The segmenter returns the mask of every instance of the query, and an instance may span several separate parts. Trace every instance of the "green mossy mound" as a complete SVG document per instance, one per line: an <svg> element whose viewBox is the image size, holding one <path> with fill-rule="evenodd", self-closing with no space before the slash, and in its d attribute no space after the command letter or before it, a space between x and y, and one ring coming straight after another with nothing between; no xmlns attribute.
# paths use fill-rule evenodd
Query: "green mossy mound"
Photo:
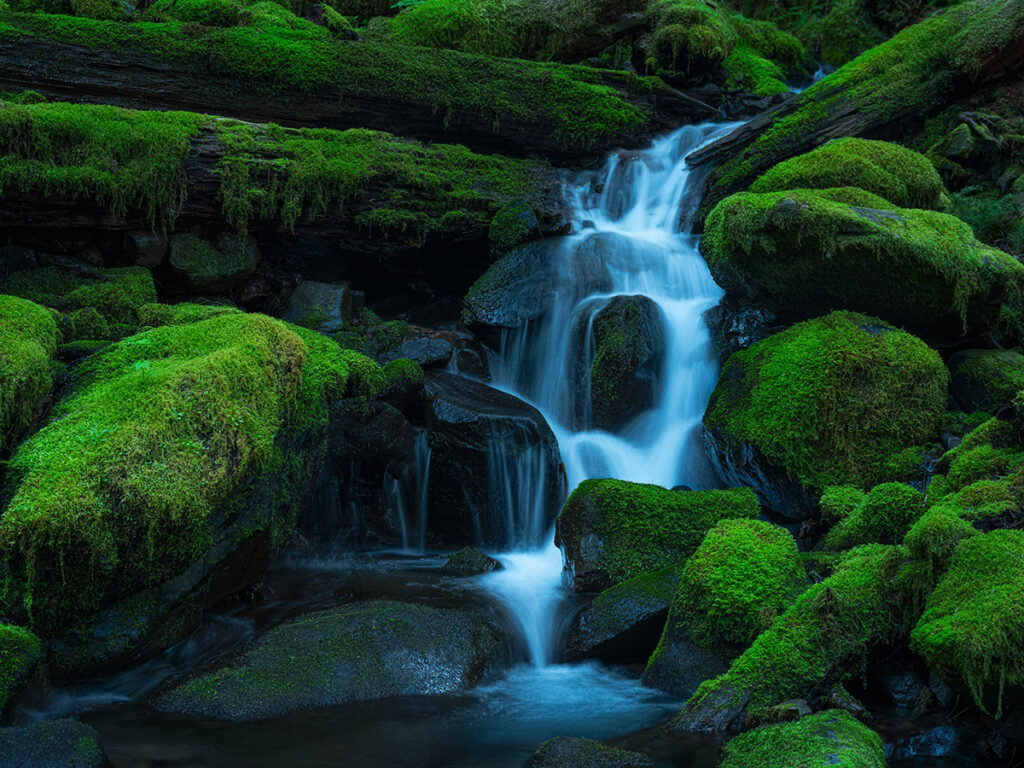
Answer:
<svg viewBox="0 0 1024 768"><path fill-rule="evenodd" d="M222 293L235 286L253 273L260 261L260 253L255 244L244 239L222 234L217 240L216 245L193 234L176 234L170 238L169 263L172 269L185 280L193 293Z"/></svg>
<svg viewBox="0 0 1024 768"><path fill-rule="evenodd" d="M225 314L241 314L240 310L231 306L198 304L192 303L180 303L178 304L147 304L139 307L138 312L140 326L156 328L156 327L185 325L202 321Z"/></svg>
<svg viewBox="0 0 1024 768"><path fill-rule="evenodd" d="M654 768L655 762L643 754L607 746L590 739L571 737L560 737L543 742L529 762L529 768Z"/></svg>
<svg viewBox="0 0 1024 768"><path fill-rule="evenodd" d="M739 735L725 746L721 768L792 768L797 765L803 768L884 768L886 763L882 741L879 736L845 710L826 710L800 719L795 722L769 725Z"/></svg>
<svg viewBox="0 0 1024 768"><path fill-rule="evenodd" d="M105 606L179 575L206 552L233 523L225 502L257 477L296 458L286 451L288 435L299 435L315 426L323 430L327 404L356 385L350 369L361 357L345 351L326 338L260 315L228 314L192 324L157 328L123 340L89 359L77 369L78 389L55 409L51 422L25 442L9 462L9 479L13 494L0 519L0 599L12 614L29 619L40 634L49 636L74 629ZM289 537L297 510L282 486L274 503L246 510L247 530L235 530L235 541L259 533L269 537L273 551Z"/></svg>
<svg viewBox="0 0 1024 768"><path fill-rule="evenodd" d="M800 320L838 307L872 314L922 335L950 341L968 330L977 333L991 331L999 338L1015 338L1024 326L1024 266L1008 254L978 242L969 226L955 217L932 211L899 208L872 194L851 188L739 194L721 201L709 215L701 248L718 283L734 296L768 306L782 315Z"/></svg>
<svg viewBox="0 0 1024 768"><path fill-rule="evenodd" d="M845 138L830 142L820 148L778 164L752 183L748 191L759 193L803 189L832 189L842 187L856 187L877 195L899 207L943 210L949 205L950 199L941 178L930 161L923 155L893 143L855 138Z"/></svg>
<svg viewBox="0 0 1024 768"><path fill-rule="evenodd" d="M776 619L730 667L726 673L701 685L672 724L678 730L720 730L768 718L770 708L787 700L801 698L808 700L860 667L872 645L888 643L908 629L904 598L897 592L896 579L905 557L900 547L869 545L850 550L839 562L833 575L807 589L786 612Z"/></svg>
<svg viewBox="0 0 1024 768"><path fill-rule="evenodd" d="M557 520L556 541L563 549L577 591L600 591L629 578L682 562L699 546L707 531L723 519L737 517L755 518L761 512L753 492L747 489L716 491L671 491L658 486L607 479L592 479L582 482L571 495Z"/></svg>
<svg viewBox="0 0 1024 768"><path fill-rule="evenodd" d="M925 498L923 494L908 485L893 482L875 486L827 534L820 546L827 551L841 551L858 545L871 543L900 544L912 526L925 511Z"/></svg>
<svg viewBox="0 0 1024 768"><path fill-rule="evenodd" d="M192 679L156 699L158 709L239 722L278 716L287 712L397 696L419 696L461 693L508 662L508 637L471 612L389 601L355 603L311 614L276 627L260 637L232 664L212 673Z"/></svg>
<svg viewBox="0 0 1024 768"><path fill-rule="evenodd" d="M35 673L43 656L42 645L38 638L26 629L10 624L0 624L0 722L14 704L22 688Z"/></svg>
<svg viewBox="0 0 1024 768"><path fill-rule="evenodd" d="M938 431L946 400L947 371L938 355L917 338L870 317L847 312L839 312L795 325L729 357L704 416L705 438L720 472L729 484L753 486L770 507L785 515L806 514L815 509L823 488L844 483L866 488L885 480L887 458L903 449L927 442Z"/></svg>
<svg viewBox="0 0 1024 768"><path fill-rule="evenodd" d="M1024 663L1020 651L1024 638L1024 533L1016 530L998 530L969 538L959 544L953 554L949 568L927 600L925 612L911 634L911 647L946 678L961 678L968 686L977 705L983 709L984 689L986 685L999 686L996 701L996 717L1001 715L1003 686L1024 684Z"/></svg>
<svg viewBox="0 0 1024 768"><path fill-rule="evenodd" d="M51 390L53 383L53 369L51 359L57 348L60 333L53 318L47 310L29 301L11 296L0 295L0 458L4 455L35 418L42 400Z"/></svg>
<svg viewBox="0 0 1024 768"><path fill-rule="evenodd" d="M1024 357L1018 349L1010 350L968 350L956 353L948 360L951 373L951 393L965 412L985 411L993 414L1000 407L1009 403L1024 389Z"/></svg>
<svg viewBox="0 0 1024 768"><path fill-rule="evenodd" d="M99 768L107 764L100 742L98 733L88 725L74 720L63 719L54 721L40 722L20 727L0 728L0 753L8 764L22 768Z"/></svg>

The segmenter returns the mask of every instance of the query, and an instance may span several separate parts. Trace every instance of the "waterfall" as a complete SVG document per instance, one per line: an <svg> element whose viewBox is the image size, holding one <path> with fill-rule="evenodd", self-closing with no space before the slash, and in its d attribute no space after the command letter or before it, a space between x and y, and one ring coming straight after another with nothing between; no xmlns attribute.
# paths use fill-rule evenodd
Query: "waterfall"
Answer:
<svg viewBox="0 0 1024 768"><path fill-rule="evenodd" d="M492 385L523 398L541 410L557 437L571 489L587 478L608 477L672 487L682 484L699 488L713 484L698 441L701 420L718 372L703 314L723 296L697 249L698 239L690 233L707 169L689 170L684 158L700 146L732 131L739 124L688 126L655 141L649 149L613 154L599 172L585 173L565 184L573 214L572 233L554 253L556 282L552 301L538 322L503 335L500 352L492 362ZM615 296L645 296L655 304L664 330L664 354L654 378L654 402L614 431L595 428L589 390L589 371L594 358L593 318ZM483 586L495 594L521 626L534 666L552 663L563 562L550 530L532 546L500 557L506 569L484 577Z"/></svg>
<svg viewBox="0 0 1024 768"><path fill-rule="evenodd" d="M384 501L389 514L399 525L403 552L423 554L426 548L429 480L429 474L431 454L426 431L422 429L416 437L412 464L404 468L399 477L386 472L382 489Z"/></svg>

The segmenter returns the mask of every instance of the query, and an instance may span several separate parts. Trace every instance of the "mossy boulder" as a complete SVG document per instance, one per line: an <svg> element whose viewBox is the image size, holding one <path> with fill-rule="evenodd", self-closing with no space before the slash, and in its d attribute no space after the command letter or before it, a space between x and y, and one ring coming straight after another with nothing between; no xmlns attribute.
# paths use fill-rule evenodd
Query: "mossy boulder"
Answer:
<svg viewBox="0 0 1024 768"><path fill-rule="evenodd" d="M685 695L691 695L703 678L693 674L694 645L703 656L729 661L741 652L786 609L806 586L806 574L798 556L795 541L785 529L765 522L747 519L722 520L708 532L703 541L683 567L662 637L645 670L644 683ZM724 672L712 664L701 671Z"/></svg>
<svg viewBox="0 0 1024 768"><path fill-rule="evenodd" d="M779 192L790 190L824 190L845 187L855 187L874 194L901 208L944 210L949 204L950 198L942 180L932 163L922 154L893 143L850 137L832 141L803 155L784 161L763 174L750 185L749 191L756 193Z"/></svg>
<svg viewBox="0 0 1024 768"><path fill-rule="evenodd" d="M849 510L849 514L839 520L822 541L821 546L824 550L836 551L867 543L899 544L925 510L925 498L923 494L910 486L900 483L891 482L877 485Z"/></svg>
<svg viewBox="0 0 1024 768"><path fill-rule="evenodd" d="M54 319L46 309L29 301L11 296L0 296L0 457L4 456L35 418L43 400L49 393L53 384L52 356L56 351L60 335Z"/></svg>
<svg viewBox="0 0 1024 768"><path fill-rule="evenodd" d="M741 734L725 745L721 768L790 768L797 765L806 768L825 768L829 766L840 768L885 768L886 762L882 741L878 735L846 711L833 709L806 716L794 722L769 725Z"/></svg>
<svg viewBox="0 0 1024 768"><path fill-rule="evenodd" d="M382 400L392 405L399 410L404 410L417 400L423 390L425 383L425 374L420 365L410 359L400 358L386 363L382 368L385 379L385 384L380 396Z"/></svg>
<svg viewBox="0 0 1024 768"><path fill-rule="evenodd" d="M573 616L566 640L565 652L569 659L598 658L610 663L645 657L655 647L679 579L680 566L670 566L654 572L633 577L603 591Z"/></svg>
<svg viewBox="0 0 1024 768"><path fill-rule="evenodd" d="M178 234L171 237L169 262L173 270L185 280L191 290L201 293L221 293L239 284L254 271L260 260L260 253L255 243L228 233L221 233L214 244L193 234Z"/></svg>
<svg viewBox="0 0 1024 768"><path fill-rule="evenodd" d="M24 628L10 624L0 624L0 721L4 720L15 704L22 689L37 671L43 656L42 645L36 636Z"/></svg>
<svg viewBox="0 0 1024 768"><path fill-rule="evenodd" d="M658 376L666 352L664 332L660 310L652 300L643 296L617 296L593 316L591 327L594 355L590 370L581 379L589 382L589 397L593 425L601 429L613 430L652 405L657 391Z"/></svg>
<svg viewBox="0 0 1024 768"><path fill-rule="evenodd" d="M358 386L360 356L343 350L324 337L261 315L227 314L196 323L152 329L112 345L77 368L77 389L55 409L51 422L22 444L9 463L11 496L0 517L0 597L14 618L26 620L50 645L62 647L59 664L84 670L139 651L153 632L186 630L198 605L256 581L272 555L289 539L300 504L324 457L329 403Z"/></svg>
<svg viewBox="0 0 1024 768"><path fill-rule="evenodd" d="M1016 686L1024 683L1024 662L1019 651L1024 639L1024 533L1017 530L997 530L967 538L955 548L949 568L927 600L925 611L911 634L911 647L946 679L962 679L967 685L977 705L985 710L985 701L994 702L997 718L1001 712L1003 688L1007 685ZM985 696L985 686L997 686L996 694L990 698Z"/></svg>
<svg viewBox="0 0 1024 768"><path fill-rule="evenodd" d="M529 762L529 768L652 768L656 765L653 760L644 754L607 746L590 739L574 737L559 737L542 743Z"/></svg>
<svg viewBox="0 0 1024 768"><path fill-rule="evenodd" d="M966 333L994 333L997 338L1015 338L1024 326L1024 266L1007 253L981 244L969 226L953 216L933 211L903 208L873 194L850 187L827 190L800 190L737 193L718 204L708 217L701 248L718 283L733 297L767 306L782 317L800 320L839 308L871 314L923 336L947 343Z"/></svg>
<svg viewBox="0 0 1024 768"><path fill-rule="evenodd" d="M700 491L672 491L658 486L608 479L591 479L583 482L571 494L557 520L556 542L564 551L566 564L577 592L601 591L627 579L682 562L695 551L708 531L721 520L736 517L755 518L761 512L754 493L747 489Z"/></svg>
<svg viewBox="0 0 1024 768"><path fill-rule="evenodd" d="M334 333L344 330L347 323L351 323L353 316L353 292L347 285L310 281L304 281L296 285L289 296L284 318L290 322L328 334Z"/></svg>
<svg viewBox="0 0 1024 768"><path fill-rule="evenodd" d="M851 550L837 563L835 572L823 581L810 587L740 655L723 675L703 683L672 722L674 728L685 731L721 731L768 718L772 707L792 699L810 700L860 669L871 647L889 642L908 629L906 603L895 581L906 556L898 546L868 545Z"/></svg>
<svg viewBox="0 0 1024 768"><path fill-rule="evenodd" d="M454 576L470 576L488 573L502 569L502 564L497 560L471 547L464 547L452 555L441 568L442 573Z"/></svg>
<svg viewBox="0 0 1024 768"><path fill-rule="evenodd" d="M492 255L502 256L508 251L529 241L537 239L541 236L541 228L536 214L525 200L512 200L498 209L490 223L488 233L489 244Z"/></svg>
<svg viewBox="0 0 1024 768"><path fill-rule="evenodd" d="M301 617L270 630L253 643L239 658L217 671L190 680L157 698L157 709L239 722L278 716L287 712L397 696L424 696L462 693L509 662L508 637L472 612L390 601L355 603Z"/></svg>
<svg viewBox="0 0 1024 768"><path fill-rule="evenodd" d="M1019 349L997 350L976 349L957 352L950 359L948 364L951 372L950 392L963 410L968 413L980 411L995 413L998 408L1012 401L1024 388L1024 356Z"/></svg>
<svg viewBox="0 0 1024 768"><path fill-rule="evenodd" d="M25 726L0 728L0 752L5 764L22 768L98 768L106 764L97 731L85 724L71 719L64 719L48 722L40 722Z"/></svg>
<svg viewBox="0 0 1024 768"><path fill-rule="evenodd" d="M725 483L753 487L767 507L796 520L813 514L824 487L846 483L867 488L885 480L887 458L900 451L926 442L938 433L946 401L947 372L938 355L920 340L877 319L848 312L838 312L793 326L729 357L704 415L704 439L710 455Z"/></svg>
<svg viewBox="0 0 1024 768"><path fill-rule="evenodd" d="M199 304L186 302L177 304L147 304L139 307L138 314L140 325L144 327L155 327L183 325L198 322L222 315L229 314L240 314L241 310L229 305Z"/></svg>

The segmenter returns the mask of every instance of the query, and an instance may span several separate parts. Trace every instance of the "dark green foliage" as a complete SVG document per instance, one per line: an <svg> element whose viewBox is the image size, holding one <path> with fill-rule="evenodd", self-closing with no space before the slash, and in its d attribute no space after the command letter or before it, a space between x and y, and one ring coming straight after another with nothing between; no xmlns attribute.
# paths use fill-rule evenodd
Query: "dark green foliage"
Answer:
<svg viewBox="0 0 1024 768"><path fill-rule="evenodd" d="M827 535L820 546L827 550L843 550L857 545L870 543L897 544L902 542L909 529L923 513L925 508L925 498L920 492L909 486L893 482L875 486L851 511L848 516L838 522Z"/></svg>
<svg viewBox="0 0 1024 768"><path fill-rule="evenodd" d="M0 721L14 702L22 687L35 672L43 656L42 646L38 638L30 632L16 625L0 623Z"/></svg>
<svg viewBox="0 0 1024 768"><path fill-rule="evenodd" d="M59 333L55 322L47 310L29 301L11 296L0 295L0 457L4 456L9 448L21 435L35 417L42 400L49 392L53 384L53 373L51 359L57 348Z"/></svg>
<svg viewBox="0 0 1024 768"><path fill-rule="evenodd" d="M859 488L849 485L831 486L824 489L820 501L820 520L826 525L833 526L850 516L860 503L864 500L865 494Z"/></svg>
<svg viewBox="0 0 1024 768"><path fill-rule="evenodd" d="M66 312L77 310L96 310L109 325L138 326L138 308L157 300L155 287L151 273L143 267L133 267L110 269L90 269L79 273L49 267L13 273L0 283L0 292L22 297L51 308ZM86 338L76 332L72 320L66 331L76 338ZM92 317L95 326L95 316L89 312L81 317Z"/></svg>
<svg viewBox="0 0 1024 768"><path fill-rule="evenodd" d="M801 718L795 722L764 726L737 736L725 746L721 768L827 768L883 768L886 764L881 737L844 710L828 710Z"/></svg>
<svg viewBox="0 0 1024 768"><path fill-rule="evenodd" d="M189 303L171 304L154 304L141 305L138 310L139 324L145 327L154 327L183 325L198 322L226 314L237 314L241 311L232 306L218 305L209 305Z"/></svg>
<svg viewBox="0 0 1024 768"><path fill-rule="evenodd" d="M967 350L956 354L949 361L952 377L952 392L965 410L994 412L1000 407L1012 401L1020 391L1024 390L1024 357L1019 350Z"/></svg>

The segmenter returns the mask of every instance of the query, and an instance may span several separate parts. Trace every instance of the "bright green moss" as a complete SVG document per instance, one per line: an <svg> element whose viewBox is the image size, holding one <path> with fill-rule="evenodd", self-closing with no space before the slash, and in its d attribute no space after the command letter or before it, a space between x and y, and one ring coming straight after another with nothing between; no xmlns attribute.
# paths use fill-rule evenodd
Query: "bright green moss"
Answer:
<svg viewBox="0 0 1024 768"><path fill-rule="evenodd" d="M918 339L867 316L840 312L798 324L729 357L704 418L704 426L723 439L727 448L750 443L804 486L820 489L844 483L867 487L881 480L885 458L896 451L925 441L937 431L946 400L946 371L939 356Z"/></svg>
<svg viewBox="0 0 1024 768"><path fill-rule="evenodd" d="M66 337L68 341L84 339L98 340L107 338L110 333L110 327L106 320L95 307L89 306L70 312L69 319L73 332L72 337Z"/></svg>
<svg viewBox="0 0 1024 768"><path fill-rule="evenodd" d="M537 218L530 206L524 200L512 200L500 208L495 214L490 223L488 235L490 247L492 254L503 254L514 247L523 243L532 235L540 229Z"/></svg>
<svg viewBox="0 0 1024 768"><path fill-rule="evenodd" d="M557 521L557 541L565 548L568 561L593 571L593 581L602 588L682 561L699 546L706 532L723 519L736 517L755 518L760 510L755 495L748 489L717 491L670 491L658 486L607 479L591 479L583 482L571 494ZM582 544L582 538L593 536L603 543L596 552L583 555L582 549L592 550L591 544ZM581 574L577 567L576 578L586 583L592 576Z"/></svg>
<svg viewBox="0 0 1024 768"><path fill-rule="evenodd" d="M687 73L694 69L700 70L723 62L736 43L737 37L724 12L700 0L659 0L648 9L648 15L654 24L654 30L645 44L646 64L650 71L675 71Z"/></svg>
<svg viewBox="0 0 1024 768"><path fill-rule="evenodd" d="M844 710L828 710L801 718L795 722L769 725L741 734L725 745L721 768L827 768L883 768L886 764L881 737Z"/></svg>
<svg viewBox="0 0 1024 768"><path fill-rule="evenodd" d="M42 646L38 638L30 632L18 626L10 624L0 623L0 718L4 715L14 702L21 689L35 671L43 656Z"/></svg>
<svg viewBox="0 0 1024 768"><path fill-rule="evenodd" d="M198 322L225 314L237 314L241 311L232 306L216 305L204 305L191 303L169 304L158 304L154 303L140 306L138 310L139 322L141 326L155 327L183 325Z"/></svg>
<svg viewBox="0 0 1024 768"><path fill-rule="evenodd" d="M839 187L856 187L880 196L894 205L905 208L924 208L942 210L949 204L949 198L942 180L930 161L923 155L892 143L854 138L843 138L829 143L810 152L780 163L762 175L750 185L750 191L757 193L802 189L833 189Z"/></svg>
<svg viewBox="0 0 1024 768"><path fill-rule="evenodd" d="M53 373L51 358L56 350L59 334L56 324L47 310L29 301L11 296L0 295L0 457L4 456L14 441L18 439L36 416L41 401L49 392L53 384Z"/></svg>
<svg viewBox="0 0 1024 768"><path fill-rule="evenodd" d="M939 503L932 507L914 523L905 536L904 545L913 559L927 564L931 569L933 579L944 572L953 553L960 541L978 533L964 518L963 511L952 503Z"/></svg>
<svg viewBox="0 0 1024 768"><path fill-rule="evenodd" d="M925 498L920 492L909 486L893 482L875 486L851 512L848 516L838 522L826 536L821 545L824 549L833 551L847 549L853 546L870 543L899 544L914 523L923 513L925 508Z"/></svg>
<svg viewBox="0 0 1024 768"><path fill-rule="evenodd" d="M764 21L755 21L736 15L730 15L729 19L738 36L738 42L723 63L728 73L730 83L760 96L767 96L790 92L784 80L789 77L804 73L805 52L801 42L791 35L781 31L772 23Z"/></svg>
<svg viewBox="0 0 1024 768"><path fill-rule="evenodd" d="M800 317L837 306L873 314L919 331L957 333L956 318L964 326L993 328L999 337L1013 337L1024 325L1019 309L1024 295L1024 267L1010 255L977 242L970 228L954 216L932 211L899 208L874 195L848 187L830 190L791 190L783 192L739 193L720 202L708 216L701 248L721 285Z"/></svg>
<svg viewBox="0 0 1024 768"><path fill-rule="evenodd" d="M949 569L928 599L925 612L911 634L911 647L944 676L961 678L968 686L976 704L984 710L983 697L985 684L998 686L996 717L1001 713L1003 687L1024 683L1024 659L1019 651L1024 641L1024 533L1014 530L998 530L969 538L959 544L953 554Z"/></svg>
<svg viewBox="0 0 1024 768"><path fill-rule="evenodd" d="M792 536L783 528L757 520L735 519L722 521L707 533L702 543L686 562L676 592L665 634L686 633L694 644L708 652L723 654L742 651L788 607L806 585L806 576Z"/></svg>
<svg viewBox="0 0 1024 768"><path fill-rule="evenodd" d="M823 524L833 526L850 516L856 508L864 499L865 495L859 488L849 485L827 486L823 491L819 504L820 510L820 518Z"/></svg>
<svg viewBox="0 0 1024 768"><path fill-rule="evenodd" d="M210 546L218 506L238 487L281 460L274 441L288 429L301 430L315 419L326 419L325 403L342 395L348 378L348 357L332 341L316 334L302 335L278 321L259 315L228 314L188 325L160 327L127 339L86 360L76 371L80 387L57 407L53 420L19 448L8 466L13 496L0 518L0 599L47 634L67 629L107 604L176 575Z"/></svg>
<svg viewBox="0 0 1024 768"><path fill-rule="evenodd" d="M386 383L381 396L386 397L390 394L400 392L414 392L422 389L425 381L425 375L422 368L414 361L402 358L388 362L382 368Z"/></svg>
<svg viewBox="0 0 1024 768"><path fill-rule="evenodd" d="M109 324L138 325L137 309L143 305L156 301L156 291L151 273L143 267L133 267L110 269L91 269L85 272L73 272L47 267L14 273L0 283L0 291L25 298L55 309L72 312L81 309L95 309ZM69 326L68 331L75 333L74 326Z"/></svg>

